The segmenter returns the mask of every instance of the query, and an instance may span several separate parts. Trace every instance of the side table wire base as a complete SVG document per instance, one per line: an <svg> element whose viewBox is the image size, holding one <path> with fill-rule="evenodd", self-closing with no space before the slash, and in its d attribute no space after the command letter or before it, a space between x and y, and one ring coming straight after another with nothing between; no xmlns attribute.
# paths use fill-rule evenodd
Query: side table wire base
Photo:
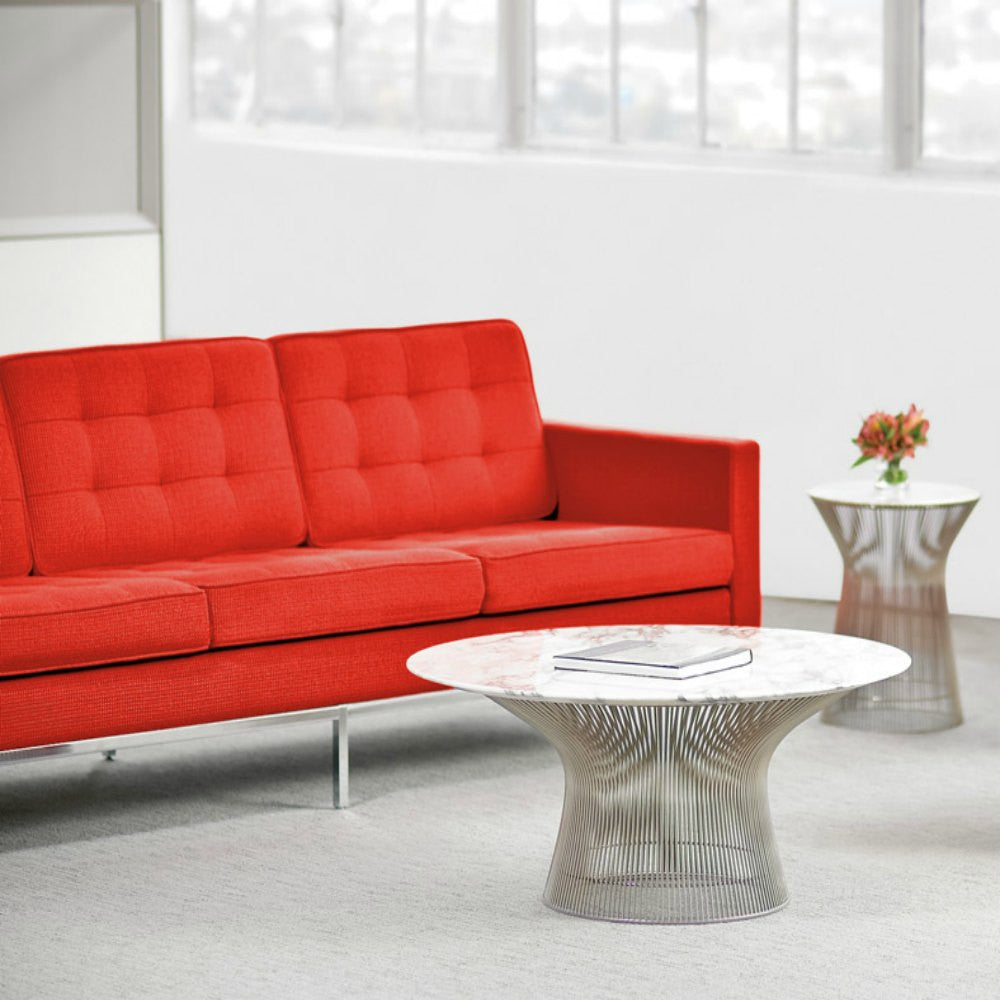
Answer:
<svg viewBox="0 0 1000 1000"><path fill-rule="evenodd" d="M962 724L962 714L946 597L943 583L908 587L906 593L898 595L866 578L845 574L844 588L835 629L837 633L875 639L906 649L912 656L912 666L903 674L851 691L838 702L827 707L822 716L824 722L849 728L888 733L915 733L942 730Z"/></svg>
<svg viewBox="0 0 1000 1000"><path fill-rule="evenodd" d="M562 819L544 897L548 906L570 914L614 921L657 923L705 923L764 915L786 905L787 893L773 835L767 796L767 769L774 750L787 733L838 695L830 694L775 701L658 706L564 703L495 698L499 704L540 731L558 750L565 770L565 794Z"/></svg>
<svg viewBox="0 0 1000 1000"><path fill-rule="evenodd" d="M812 497L840 549L845 564L835 632L870 639L902 648L912 655L912 667L900 675L854 690L824 711L822 718L825 723L849 728L888 733L920 733L950 728L963 722L945 586L946 559L952 544L972 509L972 504L931 507L882 506L868 507L842 504Z"/></svg>

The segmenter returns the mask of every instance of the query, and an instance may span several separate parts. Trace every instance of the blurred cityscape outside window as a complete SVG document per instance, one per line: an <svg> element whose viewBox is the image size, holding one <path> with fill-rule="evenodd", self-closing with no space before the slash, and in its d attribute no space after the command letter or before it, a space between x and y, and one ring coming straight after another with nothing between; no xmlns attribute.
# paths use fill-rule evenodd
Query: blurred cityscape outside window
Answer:
<svg viewBox="0 0 1000 1000"><path fill-rule="evenodd" d="M924 0L924 101L923 144L925 155L971 161L1000 161L1000 3L977 0Z"/></svg>
<svg viewBox="0 0 1000 1000"><path fill-rule="evenodd" d="M879 154L883 140L883 0L558 0L527 0L531 30L519 37L531 69L529 141L540 144L664 146ZM310 125L359 132L496 136L500 112L498 40L502 5L526 0L192 0L194 44L192 70L194 112L199 120L234 123ZM923 0L922 150L929 157L1000 162L1000 3L983 0Z"/></svg>

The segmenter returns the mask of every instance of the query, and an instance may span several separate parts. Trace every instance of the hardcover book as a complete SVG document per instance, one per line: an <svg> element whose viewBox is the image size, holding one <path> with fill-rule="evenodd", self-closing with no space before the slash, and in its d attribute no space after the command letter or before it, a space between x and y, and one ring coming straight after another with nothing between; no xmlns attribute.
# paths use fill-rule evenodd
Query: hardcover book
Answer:
<svg viewBox="0 0 1000 1000"><path fill-rule="evenodd" d="M731 645L720 645L716 642L683 642L635 640L626 640L554 655L556 669L664 678L676 680L745 667L752 663L752 652L750 648Z"/></svg>

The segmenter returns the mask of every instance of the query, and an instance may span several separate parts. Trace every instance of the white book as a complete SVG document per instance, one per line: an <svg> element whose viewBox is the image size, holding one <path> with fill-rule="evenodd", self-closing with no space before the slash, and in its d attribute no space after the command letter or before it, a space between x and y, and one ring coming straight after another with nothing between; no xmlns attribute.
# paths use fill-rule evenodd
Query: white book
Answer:
<svg viewBox="0 0 1000 1000"><path fill-rule="evenodd" d="M720 645L716 642L673 642L668 639L659 641L639 640L620 641L554 655L556 669L662 678L678 680L747 666L753 661L751 648L731 645Z"/></svg>

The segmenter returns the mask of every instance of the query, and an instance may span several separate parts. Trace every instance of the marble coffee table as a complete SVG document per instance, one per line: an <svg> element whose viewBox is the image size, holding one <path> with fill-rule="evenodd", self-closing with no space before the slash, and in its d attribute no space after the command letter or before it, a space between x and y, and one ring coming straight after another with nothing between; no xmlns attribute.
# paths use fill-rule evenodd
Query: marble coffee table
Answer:
<svg viewBox="0 0 1000 1000"><path fill-rule="evenodd" d="M850 481L815 487L808 492L834 538L843 559L843 580L835 631L894 644L912 654L912 669L897 677L858 689L824 710L823 722L850 728L893 733L916 733L944 729L961 724L962 717L945 586L946 561L950 548L979 499L977 492L958 486L921 482L907 483L904 488L880 489L869 483Z"/></svg>
<svg viewBox="0 0 1000 1000"><path fill-rule="evenodd" d="M543 630L472 638L431 647L409 657L409 671L427 680L485 695L543 733L557 749L566 772L563 815L543 900L552 908L571 914L609 920L655 923L703 923L763 915L784 906L788 899L769 817L766 773L774 749L794 727L850 689L898 674L909 666L909 655L893 647L858 638L789 630L704 626L618 626ZM753 648L754 662L750 667L681 681L554 671L553 654L624 639L669 639L703 641L706 637Z"/></svg>

